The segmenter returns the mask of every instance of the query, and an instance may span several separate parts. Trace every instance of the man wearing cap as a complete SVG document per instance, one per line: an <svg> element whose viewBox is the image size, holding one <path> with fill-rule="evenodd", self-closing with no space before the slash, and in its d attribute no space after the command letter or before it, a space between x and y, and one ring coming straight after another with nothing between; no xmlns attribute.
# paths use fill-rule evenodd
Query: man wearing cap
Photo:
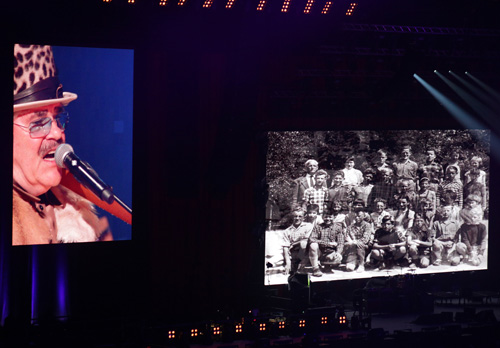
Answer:
<svg viewBox="0 0 500 348"><path fill-rule="evenodd" d="M68 115L63 108L78 97L75 93L64 92L58 78L51 47L47 46L16 44L14 48L14 93L13 146L13 230L12 241L13 245L43 244L66 242L85 242L96 241L103 237L108 227L106 218L99 219L95 214L91 203L68 189L60 185L63 173L61 168L56 165L54 154L58 146L65 142L65 127L68 122Z"/></svg>

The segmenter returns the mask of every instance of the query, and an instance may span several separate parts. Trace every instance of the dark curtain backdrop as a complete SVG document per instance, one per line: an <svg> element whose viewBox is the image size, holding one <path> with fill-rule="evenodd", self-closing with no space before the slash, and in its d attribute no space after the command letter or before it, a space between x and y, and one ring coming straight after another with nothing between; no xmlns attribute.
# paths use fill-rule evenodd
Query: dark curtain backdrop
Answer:
<svg viewBox="0 0 500 348"><path fill-rule="evenodd" d="M138 56L137 65L145 69L136 84L148 86L144 112L154 115L154 124L147 128L147 133L136 135L144 138L144 156L137 156L136 169L141 171L137 177L148 177L138 188L146 188L145 223L149 232L149 247L151 287L151 306L159 317L167 318L174 313L179 316L239 309L246 303L249 290L256 279L252 272L260 267L255 254L258 248L259 190L257 144L251 119L255 116L254 92L247 87L253 82L239 77L246 71L238 69L234 60L239 56L225 52L175 52L162 50ZM140 116L135 119L136 128L141 132L142 120ZM156 80L152 76L162 76Z"/></svg>

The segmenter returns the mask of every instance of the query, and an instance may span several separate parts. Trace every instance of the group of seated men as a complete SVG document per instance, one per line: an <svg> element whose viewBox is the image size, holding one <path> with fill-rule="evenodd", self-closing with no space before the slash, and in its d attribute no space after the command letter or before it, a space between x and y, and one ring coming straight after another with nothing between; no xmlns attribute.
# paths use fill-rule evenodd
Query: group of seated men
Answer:
<svg viewBox="0 0 500 348"><path fill-rule="evenodd" d="M322 269L328 269L333 273L335 269L363 272L366 267L376 270L395 267L425 268L432 264L438 266L444 263L455 266L463 262L476 266L480 265L483 260L487 246L487 228L482 222L482 210L472 198L466 201L466 205L460 212L461 222L452 218L453 205L446 205L439 208L438 218L429 226L422 215L414 214L412 227L404 227L392 213L384 214L379 223L373 221L376 214L370 214L362 207L358 206L352 212L345 214L325 209L321 216L317 215L318 208L314 205L309 207L308 212L298 209L292 212L293 220L292 225L283 232L283 252L286 274L301 271L301 267L310 262L313 276L322 276Z"/></svg>
<svg viewBox="0 0 500 348"><path fill-rule="evenodd" d="M414 268L432 265L438 266L444 263L454 266L464 262L477 266L483 261L487 245L487 228L482 222L485 208L486 197L484 175L474 168L467 172L467 184L463 186L459 166L449 166L441 178L438 165L420 166L412 164L408 167L415 171L415 178L405 177L407 168L403 171L404 175L398 177L393 173L398 169L383 165L374 169L369 168L362 173L353 169L353 159L347 159L346 170L334 172L331 186L327 187L326 182L329 176L326 171L317 169L317 163L309 161L311 175L314 179L298 199L294 200L291 225L284 232L283 253L286 273L301 271L309 261L312 268L313 276L321 276L326 268L363 272L366 267L376 270L397 266ZM410 163L408 149L403 149L406 164ZM348 172L353 173L347 181ZM377 175L380 179L372 183ZM431 156L436 154L431 149Z"/></svg>

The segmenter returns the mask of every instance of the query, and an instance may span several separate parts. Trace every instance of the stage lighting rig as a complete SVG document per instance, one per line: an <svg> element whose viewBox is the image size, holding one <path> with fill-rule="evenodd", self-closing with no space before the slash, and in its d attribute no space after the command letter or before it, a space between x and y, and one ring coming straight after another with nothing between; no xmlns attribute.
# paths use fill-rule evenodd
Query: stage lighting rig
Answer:
<svg viewBox="0 0 500 348"><path fill-rule="evenodd" d="M281 10L281 12L285 13L288 12L291 1L292 0L284 0Z"/></svg>
<svg viewBox="0 0 500 348"><path fill-rule="evenodd" d="M265 0L260 0L257 7L257 11L263 11L265 7L267 1Z"/></svg>
<svg viewBox="0 0 500 348"><path fill-rule="evenodd" d="M326 1L323 8L321 12L321 14L327 14L329 13L333 3L332 1Z"/></svg>
<svg viewBox="0 0 500 348"><path fill-rule="evenodd" d="M350 5L346 12L346 16L352 16L354 12L358 5L358 3L353 3L355 2L351 3L350 4Z"/></svg>
<svg viewBox="0 0 500 348"><path fill-rule="evenodd" d="M303 14L309 14L311 11L312 7L314 4L315 0L307 0L307 2L303 12L305 13Z"/></svg>
<svg viewBox="0 0 500 348"><path fill-rule="evenodd" d="M258 324L258 328L259 332L263 333L266 332L267 328L267 323L262 322Z"/></svg>
<svg viewBox="0 0 500 348"><path fill-rule="evenodd" d="M337 318L339 326L339 327L343 328L347 328L349 325L344 309L341 306L337 311Z"/></svg>
<svg viewBox="0 0 500 348"><path fill-rule="evenodd" d="M234 327L234 330L235 334L242 334L243 332L243 325L240 323L236 323Z"/></svg>
<svg viewBox="0 0 500 348"><path fill-rule="evenodd" d="M210 8L213 4L213 0L205 0L202 6L204 8Z"/></svg>

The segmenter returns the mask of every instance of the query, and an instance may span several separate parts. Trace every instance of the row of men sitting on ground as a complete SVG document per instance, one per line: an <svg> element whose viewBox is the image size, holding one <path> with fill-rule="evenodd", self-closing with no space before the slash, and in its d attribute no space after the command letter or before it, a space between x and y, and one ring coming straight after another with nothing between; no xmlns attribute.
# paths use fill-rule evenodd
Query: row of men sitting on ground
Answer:
<svg viewBox="0 0 500 348"><path fill-rule="evenodd" d="M400 198L400 209L393 211L387 211L383 199L377 202L379 210L369 214L360 200L356 201L351 212L343 214L341 202L335 202L333 210L325 210L318 216L319 209L317 205L310 205L306 211L300 208L292 212L293 222L284 232L283 254L286 274L304 270L308 260L312 264L312 276L322 276L321 267L333 269L341 267L347 271L364 272L366 267L374 270L389 269L395 266L415 268L425 268L432 264L438 266L444 263L454 266L464 262L478 267L483 260L487 245L487 227L482 223L483 215L479 197L472 195L466 199L464 208L457 212L452 200L439 207L437 217L429 220L409 209L408 197Z"/></svg>

